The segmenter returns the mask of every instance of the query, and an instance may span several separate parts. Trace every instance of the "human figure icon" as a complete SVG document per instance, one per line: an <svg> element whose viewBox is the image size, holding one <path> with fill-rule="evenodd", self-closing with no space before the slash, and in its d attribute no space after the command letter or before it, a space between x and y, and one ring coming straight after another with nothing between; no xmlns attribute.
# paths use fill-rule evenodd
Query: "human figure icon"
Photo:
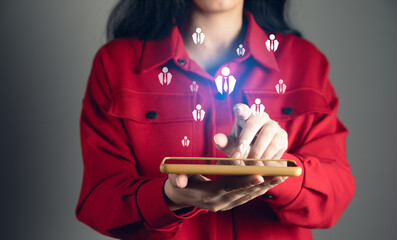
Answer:
<svg viewBox="0 0 397 240"><path fill-rule="evenodd" d="M241 43L238 48L236 50L238 56L243 56L245 53L245 49Z"/></svg>
<svg viewBox="0 0 397 240"><path fill-rule="evenodd" d="M190 89L192 93L197 93L199 88L199 85L195 82L197 81L193 81L191 85L190 84Z"/></svg>
<svg viewBox="0 0 397 240"><path fill-rule="evenodd" d="M274 34L270 34L269 39L265 42L267 50L270 52L274 52L278 49L279 43L279 41L275 39L275 35Z"/></svg>
<svg viewBox="0 0 397 240"><path fill-rule="evenodd" d="M260 116L264 113L265 109L265 107L262 103L261 105L261 101L258 97L257 99L256 97L255 102L251 107L252 114L255 116Z"/></svg>
<svg viewBox="0 0 397 240"><path fill-rule="evenodd" d="M192 112L194 120L197 121L201 121L203 120L205 115L205 111L203 109L202 111L202 106L199 104L197 104L196 107L196 109Z"/></svg>
<svg viewBox="0 0 397 240"><path fill-rule="evenodd" d="M203 33L202 32L201 28L196 28L196 32L192 34L193 41L197 46L197 44L201 44L203 43L205 38L205 34Z"/></svg>
<svg viewBox="0 0 397 240"><path fill-rule="evenodd" d="M242 145L241 143L239 147L241 154L242 152L244 156L247 153L249 153L250 147L250 145L249 145L247 140L245 138L242 142Z"/></svg>
<svg viewBox="0 0 397 240"><path fill-rule="evenodd" d="M284 94L286 90L287 86L286 85L282 79L280 79L276 85L275 87L278 94Z"/></svg>
<svg viewBox="0 0 397 240"><path fill-rule="evenodd" d="M190 143L190 141L187 136L184 136L184 137L181 142L182 142L182 146L184 147L188 147Z"/></svg>
<svg viewBox="0 0 397 240"><path fill-rule="evenodd" d="M159 73L158 77L161 84L162 85L169 85L171 81L172 77L172 75L169 71L167 67L163 67L161 73Z"/></svg>
<svg viewBox="0 0 397 240"><path fill-rule="evenodd" d="M233 92L236 82L236 80L233 75L230 75L230 69L227 67L223 67L221 71L222 75L218 75L215 81L217 89L221 94L225 93L229 94Z"/></svg>

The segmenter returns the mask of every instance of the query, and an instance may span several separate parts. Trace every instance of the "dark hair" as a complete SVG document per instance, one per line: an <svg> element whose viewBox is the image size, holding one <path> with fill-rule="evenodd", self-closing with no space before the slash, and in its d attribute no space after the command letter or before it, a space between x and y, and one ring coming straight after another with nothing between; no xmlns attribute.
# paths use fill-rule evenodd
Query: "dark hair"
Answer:
<svg viewBox="0 0 397 240"><path fill-rule="evenodd" d="M190 11L191 0L119 0L110 15L107 25L107 36L108 40L119 38L134 38L144 40L154 40L163 38L167 36L175 24L179 26L186 18ZM286 20L285 8L287 0L245 0L244 5L244 9L252 13L259 26L266 31L274 32L289 33L301 36L299 32L289 26Z"/></svg>

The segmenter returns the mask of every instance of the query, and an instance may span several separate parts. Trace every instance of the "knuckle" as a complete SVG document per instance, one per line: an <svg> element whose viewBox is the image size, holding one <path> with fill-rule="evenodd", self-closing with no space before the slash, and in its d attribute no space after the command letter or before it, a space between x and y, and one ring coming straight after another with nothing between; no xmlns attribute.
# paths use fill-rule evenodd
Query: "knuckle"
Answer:
<svg viewBox="0 0 397 240"><path fill-rule="evenodd" d="M266 121L268 121L270 118L268 114L269 113L264 112L261 116L262 119Z"/></svg>
<svg viewBox="0 0 397 240"><path fill-rule="evenodd" d="M230 203L228 202L232 201L233 197L229 195L225 195L221 197L221 201L224 203Z"/></svg>
<svg viewBox="0 0 397 240"><path fill-rule="evenodd" d="M257 125L259 124L257 122L250 119L249 120L245 122L244 127L245 128L250 128L248 129L253 128Z"/></svg>
<svg viewBox="0 0 397 240"><path fill-rule="evenodd" d="M277 129L278 131L279 125L277 124L278 123L272 120L273 121L269 121L267 124L269 127L276 130Z"/></svg>
<svg viewBox="0 0 397 240"><path fill-rule="evenodd" d="M261 136L266 137L268 137L274 135L277 131L277 129L271 124L273 123L266 123L263 127L261 131Z"/></svg>
<svg viewBox="0 0 397 240"><path fill-rule="evenodd" d="M245 203L255 198L257 196L253 194L249 194L245 196L244 195L243 202L244 203Z"/></svg>
<svg viewBox="0 0 397 240"><path fill-rule="evenodd" d="M241 196L245 196L249 193L248 192L247 190L244 190L237 192L237 195Z"/></svg>
<svg viewBox="0 0 397 240"><path fill-rule="evenodd" d="M255 148L253 149L251 149L250 154L250 155L252 158L256 158L257 159L261 157L262 153L262 152Z"/></svg>
<svg viewBox="0 0 397 240"><path fill-rule="evenodd" d="M258 195L259 196L261 196L267 193L269 190L268 188L262 188Z"/></svg>
<svg viewBox="0 0 397 240"><path fill-rule="evenodd" d="M269 150L273 151L280 150L284 147L284 143L281 141L275 140L277 141L273 141L269 146L268 150L271 151Z"/></svg>
<svg viewBox="0 0 397 240"><path fill-rule="evenodd" d="M249 201L257 197L255 196L257 195L251 194L249 196L248 194L247 200Z"/></svg>
<svg viewBox="0 0 397 240"><path fill-rule="evenodd" d="M208 206L207 210L208 210L212 212L218 212L219 211L219 207L218 207L214 205L209 205L211 206Z"/></svg>
<svg viewBox="0 0 397 240"><path fill-rule="evenodd" d="M226 207L220 210L223 211L227 211L233 208L232 206L227 206L229 207Z"/></svg>
<svg viewBox="0 0 397 240"><path fill-rule="evenodd" d="M282 138L284 139L288 139L288 134L284 129L280 129L279 133Z"/></svg>
<svg viewBox="0 0 397 240"><path fill-rule="evenodd" d="M211 203L212 198L208 196L204 196L200 198L199 201L200 203L206 205Z"/></svg>
<svg viewBox="0 0 397 240"><path fill-rule="evenodd" d="M217 191L217 194L221 194L225 192L230 192L234 190L236 188L233 186L224 186Z"/></svg>

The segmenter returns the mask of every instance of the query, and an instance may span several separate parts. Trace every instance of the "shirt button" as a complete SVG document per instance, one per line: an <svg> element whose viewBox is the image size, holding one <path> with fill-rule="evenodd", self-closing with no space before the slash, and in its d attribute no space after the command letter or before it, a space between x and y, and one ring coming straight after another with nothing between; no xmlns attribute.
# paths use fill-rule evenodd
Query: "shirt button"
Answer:
<svg viewBox="0 0 397 240"><path fill-rule="evenodd" d="M176 61L181 65L184 65L185 64L185 60L180 58Z"/></svg>
<svg viewBox="0 0 397 240"><path fill-rule="evenodd" d="M282 109L282 113L287 115L291 115L294 111L291 107L286 107Z"/></svg>
<svg viewBox="0 0 397 240"><path fill-rule="evenodd" d="M272 195L266 194L262 196L264 197L262 198L267 199L273 199L274 197Z"/></svg>
<svg viewBox="0 0 397 240"><path fill-rule="evenodd" d="M150 119L154 119L157 118L157 112L153 111L150 111L146 113L146 117Z"/></svg>

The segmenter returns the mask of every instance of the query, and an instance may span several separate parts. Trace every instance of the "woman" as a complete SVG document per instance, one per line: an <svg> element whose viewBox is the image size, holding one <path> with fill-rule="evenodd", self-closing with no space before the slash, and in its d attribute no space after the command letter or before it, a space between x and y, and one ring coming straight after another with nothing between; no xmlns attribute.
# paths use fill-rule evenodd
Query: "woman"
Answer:
<svg viewBox="0 0 397 240"><path fill-rule="evenodd" d="M95 57L84 100L81 118L81 137L84 165L84 179L80 198L76 212L78 219L105 235L126 239L312 239L311 228L327 228L333 225L346 207L354 194L354 180L345 157L345 141L347 131L337 118L338 99L328 78L328 61L312 44L301 38L286 24L283 16L285 1L201 0L148 1L125 0L119 2L110 16L108 28L112 41L101 48ZM159 164L165 156L227 157L294 160L303 170L302 176L289 178L252 176L219 176L211 177L199 175L164 175L159 172ZM249 162L236 161L231 164L245 165Z"/></svg>

